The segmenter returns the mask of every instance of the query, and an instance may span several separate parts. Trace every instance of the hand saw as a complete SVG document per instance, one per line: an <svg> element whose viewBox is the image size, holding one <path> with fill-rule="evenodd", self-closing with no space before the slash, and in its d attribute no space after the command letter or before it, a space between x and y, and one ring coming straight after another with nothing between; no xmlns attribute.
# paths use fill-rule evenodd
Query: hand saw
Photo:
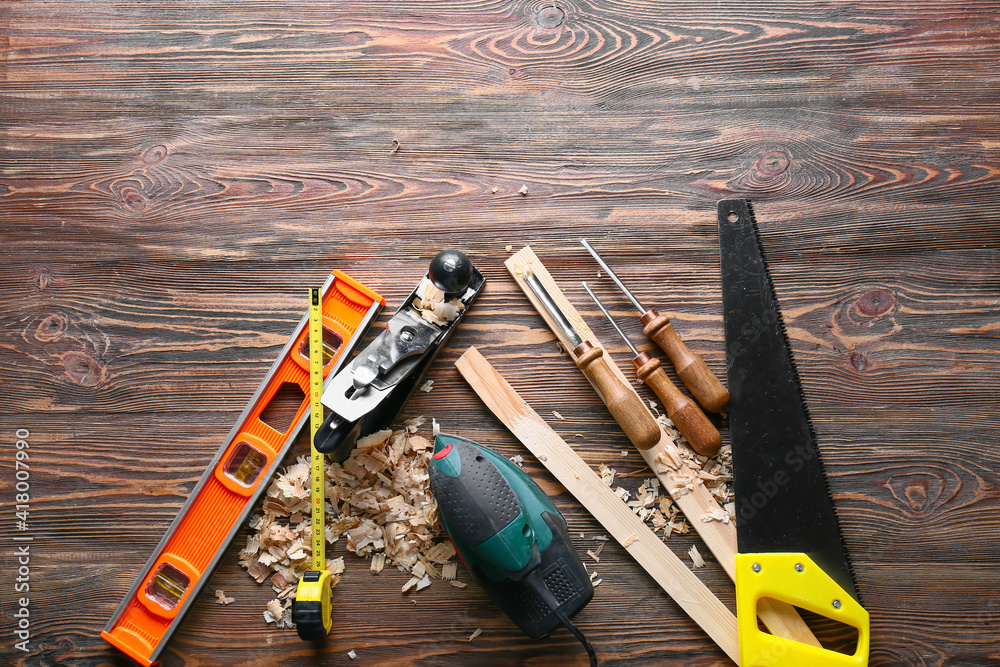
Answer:
<svg viewBox="0 0 1000 667"><path fill-rule="evenodd" d="M741 667L830 667L867 665L869 649L869 614L861 605L796 371L750 203L744 199L720 200L718 210L728 384L731 397L729 409L737 516L738 555L735 563ZM851 656L766 634L757 628L756 609L761 599L780 600L850 626L858 631L857 647Z"/></svg>
<svg viewBox="0 0 1000 667"><path fill-rule="evenodd" d="M428 272L388 322L384 331L362 351L349 365L330 380L322 397L322 402L331 412L313 442L319 452L330 454L335 461L345 460L358 438L388 427L395 419L411 395L420 385L428 369L468 311L469 306L485 287L485 278L464 253L451 249L441 251L431 261Z"/></svg>
<svg viewBox="0 0 1000 667"><path fill-rule="evenodd" d="M307 341L307 314L299 323L279 355L132 586L102 632L103 638L143 665L155 663L244 525L271 477L294 442L308 416L310 348ZM334 271L322 287L324 371L329 378L345 365L385 303L382 297L340 271ZM286 388L297 389L301 398L288 427L272 426L265 414L271 402L280 402L276 397Z"/></svg>

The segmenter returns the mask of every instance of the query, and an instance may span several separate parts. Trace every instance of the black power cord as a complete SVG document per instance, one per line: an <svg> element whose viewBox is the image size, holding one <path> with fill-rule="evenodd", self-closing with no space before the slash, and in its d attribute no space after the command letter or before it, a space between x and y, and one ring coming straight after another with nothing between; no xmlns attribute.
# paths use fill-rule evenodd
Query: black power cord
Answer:
<svg viewBox="0 0 1000 667"><path fill-rule="evenodd" d="M587 652L590 660L591 667L598 667L598 662L594 648L583 633L560 609L560 604L546 584L540 572L540 568L535 567L523 579L545 603L548 608L560 621L580 642Z"/></svg>

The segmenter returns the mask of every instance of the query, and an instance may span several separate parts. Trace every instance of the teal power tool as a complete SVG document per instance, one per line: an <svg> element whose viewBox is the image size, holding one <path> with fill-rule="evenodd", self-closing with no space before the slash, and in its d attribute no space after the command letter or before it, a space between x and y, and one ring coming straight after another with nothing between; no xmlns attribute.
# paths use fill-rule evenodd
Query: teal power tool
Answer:
<svg viewBox="0 0 1000 667"><path fill-rule="evenodd" d="M586 647L592 666L597 666L596 655L588 640L570 619L593 598L594 589L583 563L571 544L565 519L541 489L517 466L491 450L471 441L451 435L440 434L436 437L433 457L429 465L430 485L438 504L442 520L460 556L476 580L521 630L536 639L544 638L562 624Z"/></svg>

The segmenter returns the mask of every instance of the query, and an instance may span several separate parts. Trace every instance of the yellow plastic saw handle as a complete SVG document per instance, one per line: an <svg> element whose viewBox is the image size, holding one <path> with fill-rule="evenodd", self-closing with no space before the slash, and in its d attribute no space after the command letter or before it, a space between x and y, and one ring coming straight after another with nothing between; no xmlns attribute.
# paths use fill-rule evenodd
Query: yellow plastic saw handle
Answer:
<svg viewBox="0 0 1000 667"><path fill-rule="evenodd" d="M736 589L740 660L740 667L867 667L870 643L870 622L868 612L807 556L801 553L764 553L760 554L736 554ZM757 621L757 602L765 598L779 600L853 627L859 632L857 646L854 655L843 654L768 634L759 629Z"/></svg>

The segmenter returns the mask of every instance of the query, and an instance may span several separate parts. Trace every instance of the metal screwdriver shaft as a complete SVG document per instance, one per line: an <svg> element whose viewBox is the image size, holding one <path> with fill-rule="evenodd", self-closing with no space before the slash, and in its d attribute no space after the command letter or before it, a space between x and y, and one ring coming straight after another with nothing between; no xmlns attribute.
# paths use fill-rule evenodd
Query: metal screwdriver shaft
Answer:
<svg viewBox="0 0 1000 667"><path fill-rule="evenodd" d="M627 336L618 325L609 312L604 306L585 281L581 283L585 289L620 336L632 351L634 355L639 356L640 353Z"/></svg>
<svg viewBox="0 0 1000 667"><path fill-rule="evenodd" d="M622 282L617 275L603 260L593 247L589 243L585 238L580 241L602 268L616 284L619 288L638 310L641 313L646 313L647 310L628 289Z"/></svg>

